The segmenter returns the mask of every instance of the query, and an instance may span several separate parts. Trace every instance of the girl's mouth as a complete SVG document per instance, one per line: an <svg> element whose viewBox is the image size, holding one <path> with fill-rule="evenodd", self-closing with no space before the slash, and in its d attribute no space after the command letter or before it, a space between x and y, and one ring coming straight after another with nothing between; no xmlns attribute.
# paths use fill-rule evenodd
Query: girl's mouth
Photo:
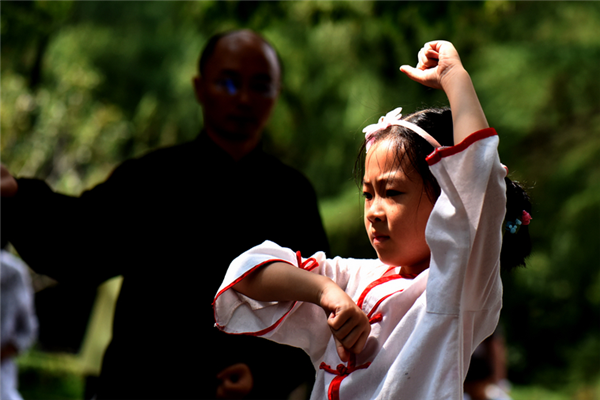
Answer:
<svg viewBox="0 0 600 400"><path fill-rule="evenodd" d="M377 235L379 236L373 236L372 241L374 245L376 244L380 244L388 240L389 240L389 236Z"/></svg>

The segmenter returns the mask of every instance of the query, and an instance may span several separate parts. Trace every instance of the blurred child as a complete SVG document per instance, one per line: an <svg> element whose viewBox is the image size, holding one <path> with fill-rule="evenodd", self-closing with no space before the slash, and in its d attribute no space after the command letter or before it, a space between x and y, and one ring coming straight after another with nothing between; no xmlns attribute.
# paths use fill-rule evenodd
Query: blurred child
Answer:
<svg viewBox="0 0 600 400"><path fill-rule="evenodd" d="M507 213L506 170L500 162L497 151L498 137L494 129L489 128L470 78L452 44L444 41L428 42L419 52L417 68L402 66L400 70L415 81L430 87L443 89L448 97L452 111L442 110L425 110L403 118L398 108L366 128L364 173L361 177L365 200L364 219L367 234L379 258L374 260L326 259L322 251L308 258L268 241L246 252L233 261L213 303L217 327L227 333L254 335L302 348L309 354L317 372L311 399L462 399L464 381L472 352L496 327L501 306L502 286L499 273L503 235L514 235L528 244L526 221L530 208L523 190L516 193L520 210L514 214ZM526 245L506 249L513 262L502 266L508 268L524 263ZM287 365L273 365L274 369L286 369Z"/></svg>
<svg viewBox="0 0 600 400"><path fill-rule="evenodd" d="M0 264L1 268L0 275L1 284L0 291L1 316L0 335L1 347L0 352L1 356L0 373L0 400L21 400L22 398L18 391L18 371L15 362L15 357L29 348L35 339L37 331L37 321L34 310L33 292L28 269L22 261L3 249L0 252Z"/></svg>

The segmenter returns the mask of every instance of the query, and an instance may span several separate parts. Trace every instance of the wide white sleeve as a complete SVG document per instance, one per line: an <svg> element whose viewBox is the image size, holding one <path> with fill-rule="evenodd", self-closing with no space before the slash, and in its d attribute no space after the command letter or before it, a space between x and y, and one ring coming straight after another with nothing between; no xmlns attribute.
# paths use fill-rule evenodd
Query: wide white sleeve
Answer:
<svg viewBox="0 0 600 400"><path fill-rule="evenodd" d="M437 150L428 157L429 167L441 186L441 193L430 216L426 230L426 238L431 251L430 273L427 289L427 311L435 313L457 315L461 312L500 308L502 288L499 273L499 258L502 241L501 228L506 206L505 181L506 172L500 162L497 150L498 137L494 129L488 128L472 134L458 145Z"/></svg>
<svg viewBox="0 0 600 400"><path fill-rule="evenodd" d="M324 310L312 303L296 302L267 302L257 301L235 291L232 287L257 269L272 262L283 262L330 278L344 290L353 292L358 284L360 266L377 260L356 260L339 258L327 259L323 252L318 252L308 258L302 258L300 254L269 241L265 241L236 258L230 265L223 282L216 295L213 305L216 327L229 334L241 334L265 337L276 342L290 345L304 349L314 362L321 359L331 335Z"/></svg>

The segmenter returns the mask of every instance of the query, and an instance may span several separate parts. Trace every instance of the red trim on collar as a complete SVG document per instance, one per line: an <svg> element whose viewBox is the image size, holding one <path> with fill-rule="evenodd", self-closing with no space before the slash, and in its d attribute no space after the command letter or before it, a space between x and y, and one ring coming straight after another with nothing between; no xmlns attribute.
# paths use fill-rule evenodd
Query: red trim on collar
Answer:
<svg viewBox="0 0 600 400"><path fill-rule="evenodd" d="M458 153L464 150L477 141L487 138L487 137L496 136L497 134L494 128L486 128L471 134L458 144L450 147L441 147L434 150L426 159L427 163L431 166L439 162L442 158L450 156Z"/></svg>
<svg viewBox="0 0 600 400"><path fill-rule="evenodd" d="M390 266L382 276L386 276L390 271L394 271L397 267L391 266L391 268Z"/></svg>
<svg viewBox="0 0 600 400"><path fill-rule="evenodd" d="M365 299L368 294L374 287L387 282L391 280L400 279L414 279L420 274L401 274L385 275L397 267L389 267L383 275L382 277L372 282L366 287L359 298L357 302L357 306L362 309L363 304ZM380 299L372 308L366 317L370 318L375 312L381 303L389 297L397 293L404 291L404 289L399 290L389 294Z"/></svg>
<svg viewBox="0 0 600 400"><path fill-rule="evenodd" d="M375 316L371 317L373 314L378 308L381 303L388 298L393 295L404 291L404 289L400 289L400 290L390 293L387 295L381 298L373 307L367 316L370 320L373 318L375 318ZM380 320L374 322L380 322L381 318Z"/></svg>
<svg viewBox="0 0 600 400"><path fill-rule="evenodd" d="M391 280L400 279L412 279L416 278L419 274L401 274L385 275L397 267L389 267L383 275L382 277L370 283L363 291L361 295L357 301L357 306L362 309L363 304L365 299L368 294L374 287L387 282ZM383 299L376 304L377 306ZM375 306L371 312L372 313L375 308ZM384 299L388 297L387 295Z"/></svg>
<svg viewBox="0 0 600 400"><path fill-rule="evenodd" d="M397 275L386 276L378 279L370 283L363 291L357 302L357 306L362 309L363 304L366 297L371 290L375 287L381 284L385 283L389 281L403 278L401 276L396 274Z"/></svg>
<svg viewBox="0 0 600 400"><path fill-rule="evenodd" d="M394 275L398 275L406 279L412 279L416 278L419 274L402 274L404 273L396 274L394 271ZM395 267L391 266L393 267L389 267L386 271L381 277L388 276L389 272L394 270L399 267Z"/></svg>
<svg viewBox="0 0 600 400"><path fill-rule="evenodd" d="M408 273L404 274L401 273L399 274L402 278L407 279L414 279L420 274L412 274Z"/></svg>

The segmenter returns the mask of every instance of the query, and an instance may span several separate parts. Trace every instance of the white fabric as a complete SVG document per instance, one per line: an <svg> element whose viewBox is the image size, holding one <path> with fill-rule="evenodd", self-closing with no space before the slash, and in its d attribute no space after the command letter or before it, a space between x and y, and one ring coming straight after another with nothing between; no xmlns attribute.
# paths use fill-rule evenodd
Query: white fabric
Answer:
<svg viewBox="0 0 600 400"><path fill-rule="evenodd" d="M363 129L364 134L365 132L366 148L367 153L370 148L372 140L372 136L374 132L385 129L390 126L394 125L403 126L411 130L421 136L435 148L437 148L441 146L437 140L419 126L406 120L401 119L402 117L401 111L403 107L399 107L380 117L378 123L369 125Z"/></svg>
<svg viewBox="0 0 600 400"><path fill-rule="evenodd" d="M33 343L37 333L37 320L34 310L33 292L28 269L22 261L4 250L0 250L1 280L0 294L1 314L0 337L2 348L10 344L20 353L24 351ZM2 361L0 368L0 400L21 400L22 398L17 389L18 375L17 366L12 358L7 358Z"/></svg>
<svg viewBox="0 0 600 400"><path fill-rule="evenodd" d="M493 130L489 129L474 134L458 146L436 150L432 155L440 159L430 168L443 189L427 223L426 236L431 252L430 268L414 279L394 279L374 286L366 296L362 308L370 318L381 313L382 320L374 322L365 349L354 359L356 367L371 363L368 367L354 370L342 379L339 391L339 399L384 399L431 400L448 399L459 400L463 398L463 384L472 352L496 328L501 306L502 287L499 272L499 256L501 244L501 226L505 211L505 173L497 154L498 139ZM323 310L314 304L286 302L257 302L229 288L254 269L271 260L281 260L297 266L298 262L294 252L267 241L243 254L233 261L217 294L214 305L217 327L228 333L260 335L275 341L303 348L310 355L316 370L316 380L311 399L326 399L332 381L337 375L319 368L322 361L334 370L341 364ZM310 272L326 275L331 278L357 302L367 287L384 275L389 268L377 260L327 259L323 253L316 253L313 257L319 265ZM273 368L294 367L277 365Z"/></svg>

